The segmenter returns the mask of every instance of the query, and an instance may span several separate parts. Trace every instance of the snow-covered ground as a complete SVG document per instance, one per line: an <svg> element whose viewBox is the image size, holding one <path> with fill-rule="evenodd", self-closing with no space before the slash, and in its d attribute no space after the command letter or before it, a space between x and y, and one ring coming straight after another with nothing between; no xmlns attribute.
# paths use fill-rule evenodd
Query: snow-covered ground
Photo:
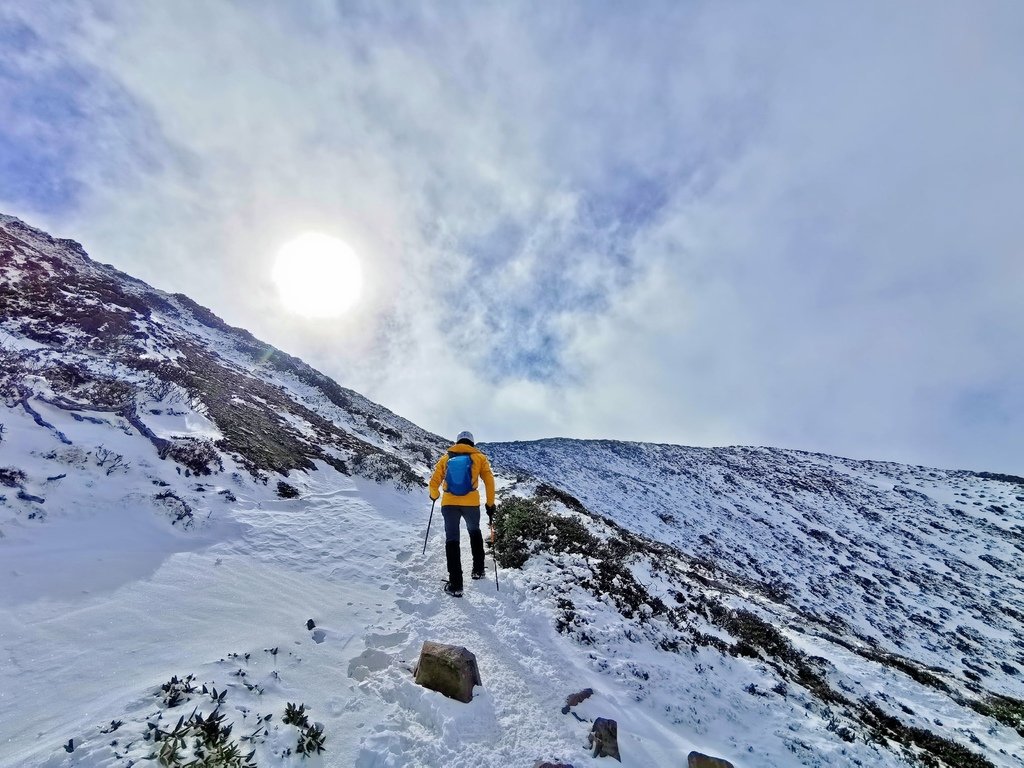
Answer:
<svg viewBox="0 0 1024 768"><path fill-rule="evenodd" d="M704 648L682 654L666 652L633 635L612 606L587 597L572 581L572 560L535 556L523 570L501 570L497 590L489 560L487 580L470 583L462 601L441 594L443 563L440 520L435 518L426 557L421 552L429 508L424 494L343 476L326 467L289 477L301 498L287 499L230 466L212 477L188 477L110 414L91 414L100 425L55 408L43 414L55 429L43 431L24 410L6 410L0 467L20 467L34 502L6 494L0 526L4 568L0 576L0 648L2 661L0 766L126 766L155 752L148 723L168 730L181 715L214 711L212 696L197 694L172 709L161 704L161 684L194 674L196 686L228 693L219 711L234 723L234 736L260 734L243 745L260 765L390 766L531 766L539 759L598 766L586 744L592 718L616 718L624 766L680 765L691 748L730 758L737 766L834 765L904 765L896 755L865 743L844 744L828 732L806 696L751 696L779 684L766 666ZM463 705L416 686L411 669L425 639L464 645L478 656L483 684L472 703ZM830 658L847 684L891 693L926 711L942 711L944 697L905 689L899 673L884 679L860 657ZM312 722L323 724L326 751L313 759L293 755L297 730L280 722L287 703L305 703ZM556 631L553 598L572 598L597 637L585 646ZM108 474L95 456L99 446L134 457L131 467ZM189 528L154 497L169 490L191 507ZM561 714L567 695L589 687L597 693L569 714ZM993 724L992 743L1014 748L1013 732ZM945 706L953 727L964 712ZM647 584L658 578L651 568L640 575Z"/></svg>
<svg viewBox="0 0 1024 768"><path fill-rule="evenodd" d="M594 660L555 631L546 603L534 599L530 586L542 573L498 572L500 592L492 578L471 583L462 601L440 593L443 564L440 518L434 520L426 557L421 552L429 510L425 495L344 477L328 469L288 478L301 491L300 499L281 499L269 488L229 469L214 479L182 476L173 463L158 460L148 443L126 433L119 424L80 422L56 408L44 416L74 444L69 447L20 410L2 413L7 432L0 448L0 466L24 470L26 487L44 503L7 497L0 522L3 568L0 574L0 645L4 672L0 694L0 766L124 766L155 751L143 738L151 721L165 727L197 705L212 712L211 697L197 696L171 710L161 705L159 685L188 675L227 694L222 710L235 724L235 736L257 731L256 720L271 713L270 734L254 743L259 765L402 766L526 766L541 758L588 765L588 722L560 712L567 695L590 686L598 693L577 713L618 718L624 765L669 765L695 745L723 752L729 745L673 727L647 708L634 706L631 692L594 669ZM410 672L424 640L461 644L476 652L484 684L471 704L461 704L416 686ZM326 751L317 758L282 757L295 735L279 722L287 702L303 703L327 734ZM195 522L186 530L151 497L170 490L191 504ZM95 463L99 445L134 457L133 467L109 475Z"/></svg>

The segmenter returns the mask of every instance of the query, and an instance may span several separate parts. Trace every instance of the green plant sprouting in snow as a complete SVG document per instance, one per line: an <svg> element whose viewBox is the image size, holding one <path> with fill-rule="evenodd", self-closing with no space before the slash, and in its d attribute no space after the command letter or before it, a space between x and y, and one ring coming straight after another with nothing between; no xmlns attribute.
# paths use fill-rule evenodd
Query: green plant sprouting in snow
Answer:
<svg viewBox="0 0 1024 768"><path fill-rule="evenodd" d="M197 704L188 716L181 715L172 728L161 728L160 717L146 723L147 730L142 738L144 742L152 742L154 750L145 758L167 768L257 768L255 746L264 743L271 731L272 714L255 716L256 729L236 739L231 738L234 725L221 710L226 698L227 690L218 691L216 687L196 684L195 675L174 676L155 692L167 709L178 707L196 698L209 699L213 706L213 711L205 714L200 710L201 704ZM298 732L294 748L285 748L277 757L287 757L294 753L306 757L323 752L326 736L322 725L309 723L305 704L295 704L288 702L281 723L294 726ZM111 721L110 727L101 731L104 735L123 727L123 721ZM253 748L246 751L245 744Z"/></svg>
<svg viewBox="0 0 1024 768"><path fill-rule="evenodd" d="M295 705L287 702L283 723L294 725L299 728L299 734L296 752L302 755L308 755L317 754L323 751L326 737L322 725L309 723L304 704Z"/></svg>

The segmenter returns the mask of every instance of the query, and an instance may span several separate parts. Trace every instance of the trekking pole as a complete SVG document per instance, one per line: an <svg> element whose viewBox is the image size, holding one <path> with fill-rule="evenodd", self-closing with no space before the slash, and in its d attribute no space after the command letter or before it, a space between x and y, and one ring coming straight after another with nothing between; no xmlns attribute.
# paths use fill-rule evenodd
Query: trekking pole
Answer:
<svg viewBox="0 0 1024 768"><path fill-rule="evenodd" d="M427 542L429 535L430 525L432 521L432 516L436 502L435 498L432 502L430 516L428 520L428 525L425 536L423 550L423 555L425 553Z"/></svg>
<svg viewBox="0 0 1024 768"><path fill-rule="evenodd" d="M490 527L492 550L492 558L494 562L495 576L496 591L501 591L498 582L498 567L496 555L495 530L492 523Z"/></svg>

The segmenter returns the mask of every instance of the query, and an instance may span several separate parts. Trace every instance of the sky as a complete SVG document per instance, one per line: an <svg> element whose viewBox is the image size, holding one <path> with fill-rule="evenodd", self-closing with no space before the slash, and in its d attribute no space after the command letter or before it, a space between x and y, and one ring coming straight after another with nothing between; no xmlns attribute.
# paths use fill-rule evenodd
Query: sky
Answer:
<svg viewBox="0 0 1024 768"><path fill-rule="evenodd" d="M1024 4L1017 2L535 2L152 1L35 3L0 0L0 211L82 244L90 254L167 291L180 292L418 424L446 436L470 428L481 442L552 437L609 438L698 445L768 445L919 464L1024 474L1024 45ZM308 320L283 308L270 276L280 244L308 230L350 242L362 260L366 290L358 306L338 320Z"/></svg>

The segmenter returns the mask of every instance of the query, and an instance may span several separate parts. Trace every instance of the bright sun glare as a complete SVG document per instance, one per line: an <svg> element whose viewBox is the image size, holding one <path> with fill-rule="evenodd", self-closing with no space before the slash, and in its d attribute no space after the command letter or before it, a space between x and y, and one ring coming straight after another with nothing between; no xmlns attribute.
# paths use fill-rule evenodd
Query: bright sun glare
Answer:
<svg viewBox="0 0 1024 768"><path fill-rule="evenodd" d="M338 317L357 303L362 290L362 269L356 253L347 243L325 234L310 232L301 235L283 245L279 250L272 274L283 304L291 311L312 318Z"/></svg>

